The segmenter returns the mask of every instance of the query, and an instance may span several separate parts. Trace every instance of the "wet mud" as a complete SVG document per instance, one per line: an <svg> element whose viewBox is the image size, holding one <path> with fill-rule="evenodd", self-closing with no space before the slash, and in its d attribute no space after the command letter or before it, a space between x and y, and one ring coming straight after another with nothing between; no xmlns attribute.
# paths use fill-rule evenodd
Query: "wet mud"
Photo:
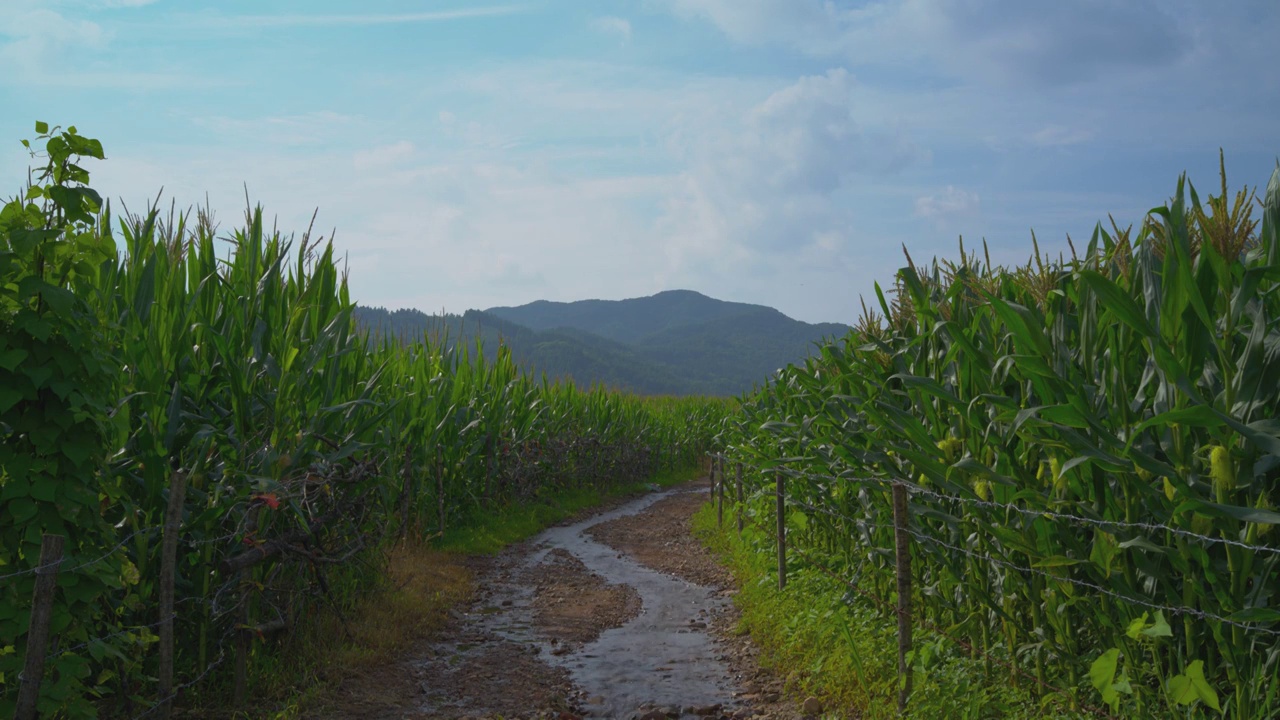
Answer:
<svg viewBox="0 0 1280 720"><path fill-rule="evenodd" d="M795 699L787 699L778 675L762 668L751 638L738 633L731 578L692 534L691 517L707 498L706 481L617 503L609 509L566 522L492 557L467 559L477 587L473 601L456 611L440 635L359 682L358 691L338 693L347 700L319 718L531 718L565 720L581 718L624 718L635 720L705 717L793 720L804 716Z"/></svg>
<svg viewBox="0 0 1280 720"><path fill-rule="evenodd" d="M630 718L644 707L679 716L714 715L732 712L737 686L706 628L712 615L724 612L728 602L719 589L700 585L657 571L591 537L587 529L637 514L682 490L651 494L580 522L550 529L501 555L482 592L482 599L466 618L478 637L490 638L458 650L456 664L464 664L491 653L493 644L519 656L537 656L554 671L564 671L573 686L563 704L571 713L584 717ZM450 709L497 712L497 708L428 700L420 709L427 714L450 714ZM580 572L594 578L583 583L556 583L553 577L580 563ZM587 595L625 587L614 591L604 610ZM622 619L615 627L599 628L601 616ZM628 619L628 605L639 611Z"/></svg>

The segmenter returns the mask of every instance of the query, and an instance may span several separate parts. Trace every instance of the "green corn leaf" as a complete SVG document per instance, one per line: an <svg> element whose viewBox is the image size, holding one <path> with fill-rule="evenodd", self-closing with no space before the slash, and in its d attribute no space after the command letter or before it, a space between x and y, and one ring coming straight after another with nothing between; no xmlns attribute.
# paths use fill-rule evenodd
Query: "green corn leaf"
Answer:
<svg viewBox="0 0 1280 720"><path fill-rule="evenodd" d="M1148 321L1144 313L1125 291L1114 282L1094 270L1080 270L1079 274L1081 278L1098 296L1106 310L1137 332L1148 338L1157 338L1158 334Z"/></svg>

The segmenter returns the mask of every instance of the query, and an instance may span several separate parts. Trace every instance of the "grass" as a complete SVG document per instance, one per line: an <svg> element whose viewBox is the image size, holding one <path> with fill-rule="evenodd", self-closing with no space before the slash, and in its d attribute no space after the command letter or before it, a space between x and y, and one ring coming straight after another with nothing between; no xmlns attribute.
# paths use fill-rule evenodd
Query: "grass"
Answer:
<svg viewBox="0 0 1280 720"><path fill-rule="evenodd" d="M791 560L786 591L777 590L776 556L765 549L771 538L749 525L740 540L729 522L719 529L713 505L707 504L694 517L694 532L730 569L740 590L734 600L742 612L739 631L750 635L760 650L760 663L783 676L789 692L819 697L827 708L844 708L827 716L875 719L899 718L896 707L896 622L820 571ZM989 718L1077 718L1083 716L1041 703L1005 675L986 676L982 663L965 655L953 642L915 629L914 689L906 718L974 720Z"/></svg>
<svg viewBox="0 0 1280 720"><path fill-rule="evenodd" d="M285 643L282 666L275 682L256 689L259 697L283 698L281 707L268 715L280 719L312 716L320 709L344 703L339 692L346 680L379 672L445 625L450 609L469 598L474 590L472 573L460 556L435 549L419 538L395 544L387 553L385 576L375 589L357 601L349 611L340 613L331 608L321 613L296 636Z"/></svg>
<svg viewBox="0 0 1280 720"><path fill-rule="evenodd" d="M508 545L531 536L555 523L610 499L643 493L653 485L667 487L692 480L703 472L699 467L680 470L663 472L646 482L624 485L606 492L595 489L586 489L563 491L538 502L523 504L512 504L495 512L473 515L458 527L448 530L436 545L439 549L456 553L482 555L495 554Z"/></svg>

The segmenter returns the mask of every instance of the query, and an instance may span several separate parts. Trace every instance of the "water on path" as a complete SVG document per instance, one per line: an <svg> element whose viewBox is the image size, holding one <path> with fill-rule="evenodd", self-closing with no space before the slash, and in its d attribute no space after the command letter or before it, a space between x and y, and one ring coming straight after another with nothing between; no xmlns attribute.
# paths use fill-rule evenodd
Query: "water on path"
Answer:
<svg viewBox="0 0 1280 720"><path fill-rule="evenodd" d="M593 717L631 717L640 706L681 707L687 713L698 707L721 705L731 711L735 684L705 628L709 614L723 610L727 602L716 590L656 572L584 534L586 528L641 512L659 501L685 489L650 494L575 524L551 528L534 537L525 548L500 555L503 572L493 573L479 617L471 616L477 628L514 643L537 647L546 662L566 668L587 699L582 706ZM533 622L533 587L519 582L529 569L536 568L550 551L566 550L609 583L631 585L643 601L640 615L620 626L606 630L594 641L567 651L542 639Z"/></svg>

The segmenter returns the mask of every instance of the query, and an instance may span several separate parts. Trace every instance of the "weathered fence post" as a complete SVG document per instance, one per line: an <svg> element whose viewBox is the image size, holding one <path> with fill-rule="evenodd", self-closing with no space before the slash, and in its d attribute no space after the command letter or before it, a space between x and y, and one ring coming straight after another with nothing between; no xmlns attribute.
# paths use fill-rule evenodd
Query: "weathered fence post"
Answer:
<svg viewBox="0 0 1280 720"><path fill-rule="evenodd" d="M777 537L778 583L779 590L785 589L786 583L786 535L785 480L781 471L776 471L776 503Z"/></svg>
<svg viewBox="0 0 1280 720"><path fill-rule="evenodd" d="M235 631L235 662L233 680L232 704L235 709L241 708L246 700L247 688L247 670L249 657L252 647L252 639L250 635L250 610L251 598L249 594L252 577L252 562L239 569L237 574L239 590L242 594L237 612L237 621ZM259 509L253 506L247 513L245 525L245 537L255 537L258 527Z"/></svg>
<svg viewBox="0 0 1280 720"><path fill-rule="evenodd" d="M44 670L58 569L62 559L64 539L61 535L44 534L42 539L41 552L35 573L36 577L27 641L25 664L18 692L14 719L19 720L34 720L37 716L36 712Z"/></svg>
<svg viewBox="0 0 1280 720"><path fill-rule="evenodd" d="M715 455L711 454L709 457L709 478L710 482L709 491L709 499L714 500L716 476Z"/></svg>
<svg viewBox="0 0 1280 720"><path fill-rule="evenodd" d="M442 448L438 447L436 469L438 510L439 533L442 537L445 531L446 515L446 509L444 489L443 454Z"/></svg>
<svg viewBox="0 0 1280 720"><path fill-rule="evenodd" d="M723 528L724 493L724 489L726 477L724 463L724 458L721 454L718 461L720 476L717 491L717 518L718 528Z"/></svg>
<svg viewBox="0 0 1280 720"><path fill-rule="evenodd" d="M896 550L897 600L898 626L898 664L899 684L898 705L899 713L904 712L912 687L912 676L907 663L907 655L912 648L911 604L912 581L908 523L907 489L901 482L894 482L892 489Z"/></svg>
<svg viewBox="0 0 1280 720"><path fill-rule="evenodd" d="M413 498L413 469L411 459L413 447L411 443L406 449L402 471L402 487L399 508L401 523L399 534L402 538L406 536L410 524L411 508L411 502Z"/></svg>
<svg viewBox="0 0 1280 720"><path fill-rule="evenodd" d="M159 593L159 649L158 686L160 701L157 707L158 717L163 720L169 717L172 705L174 666L174 598L176 553L187 482L186 472L180 470L174 473L171 484L163 531Z"/></svg>
<svg viewBox="0 0 1280 720"><path fill-rule="evenodd" d="M744 499L743 494L743 467L741 462L737 462L735 467L736 473L737 523L737 531L740 538L744 527L743 506Z"/></svg>

